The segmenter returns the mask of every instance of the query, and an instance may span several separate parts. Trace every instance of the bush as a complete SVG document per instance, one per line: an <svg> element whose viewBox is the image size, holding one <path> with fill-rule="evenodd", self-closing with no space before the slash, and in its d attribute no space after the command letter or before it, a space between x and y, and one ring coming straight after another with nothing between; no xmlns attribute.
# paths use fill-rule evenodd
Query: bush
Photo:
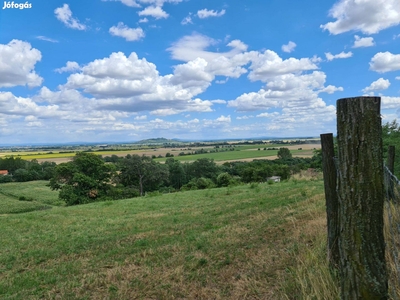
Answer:
<svg viewBox="0 0 400 300"><path fill-rule="evenodd" d="M212 180L208 178L200 177L202 178L198 178L196 182L196 185L198 189L202 189L211 188L215 186Z"/></svg>
<svg viewBox="0 0 400 300"><path fill-rule="evenodd" d="M219 174L217 178L217 186L220 187L226 187L230 185L232 178L230 174L226 172Z"/></svg>
<svg viewBox="0 0 400 300"><path fill-rule="evenodd" d="M0 183L5 183L12 182L13 180L12 176L10 175L2 175L4 176L0 176Z"/></svg>

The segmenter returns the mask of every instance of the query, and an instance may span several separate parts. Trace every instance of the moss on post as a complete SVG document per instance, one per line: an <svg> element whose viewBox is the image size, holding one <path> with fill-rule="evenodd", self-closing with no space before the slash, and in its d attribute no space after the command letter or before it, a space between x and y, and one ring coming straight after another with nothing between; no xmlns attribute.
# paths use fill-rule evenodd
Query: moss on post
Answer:
<svg viewBox="0 0 400 300"><path fill-rule="evenodd" d="M383 230L383 211L384 197L382 143L382 133L380 111L380 97L357 97L337 100L338 155L339 159L339 176L338 185L340 233L339 241L340 257L341 299L388 299L388 284L385 257L385 250Z"/></svg>

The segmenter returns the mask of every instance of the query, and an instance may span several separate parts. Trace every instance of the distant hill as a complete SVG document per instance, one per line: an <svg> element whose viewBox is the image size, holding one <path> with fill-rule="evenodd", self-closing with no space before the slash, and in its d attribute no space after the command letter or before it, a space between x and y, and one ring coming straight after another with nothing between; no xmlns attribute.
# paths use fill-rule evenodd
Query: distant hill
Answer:
<svg viewBox="0 0 400 300"><path fill-rule="evenodd" d="M184 141L176 139L157 138L149 138L151 139L146 139L135 142L133 143L136 144L143 144L141 145L156 144L177 144L184 143Z"/></svg>

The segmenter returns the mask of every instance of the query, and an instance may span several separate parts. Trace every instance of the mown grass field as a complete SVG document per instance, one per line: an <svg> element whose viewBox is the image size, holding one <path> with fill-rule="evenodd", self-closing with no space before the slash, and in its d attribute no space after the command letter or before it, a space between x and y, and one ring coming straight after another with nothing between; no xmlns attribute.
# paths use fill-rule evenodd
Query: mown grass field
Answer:
<svg viewBox="0 0 400 300"><path fill-rule="evenodd" d="M12 198L17 200L21 197L24 197L26 201L19 201L21 205L25 205L27 201L28 202L35 202L39 203L53 206L57 206L64 205L64 203L58 199L58 191L51 191L47 185L49 181L31 181L29 182L16 182L6 183L0 184L0 200L4 197ZM2 213L0 209L0 214Z"/></svg>
<svg viewBox="0 0 400 300"><path fill-rule="evenodd" d="M318 261L325 261L325 224L323 186L322 180L303 180L299 179L277 184L257 184L215 189L183 192L109 202L102 202L72 207L55 207L51 209L20 214L2 213L0 217L0 299L274 299L306 299L337 299L334 282L323 282L317 290L309 279L319 278L319 269L309 270ZM322 289L328 289L330 297L320 298Z"/></svg>

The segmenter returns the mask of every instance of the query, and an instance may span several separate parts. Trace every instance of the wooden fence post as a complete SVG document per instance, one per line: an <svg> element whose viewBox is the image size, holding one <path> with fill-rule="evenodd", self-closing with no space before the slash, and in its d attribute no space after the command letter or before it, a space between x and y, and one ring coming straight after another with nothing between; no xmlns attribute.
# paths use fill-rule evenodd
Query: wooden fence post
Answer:
<svg viewBox="0 0 400 300"><path fill-rule="evenodd" d="M337 102L338 155L339 163L339 170L338 191L340 215L340 233L339 240L341 287L341 299L388 299L388 281L385 258L385 249L383 229L383 212L384 196L382 142L382 133L380 111L381 97L357 97L340 99Z"/></svg>
<svg viewBox="0 0 400 300"><path fill-rule="evenodd" d="M333 133L328 133L326 134L321 134L322 165L323 171L326 204L327 220L327 232L328 236L327 245L327 252L329 264L332 269L338 268L340 262L340 258L338 242L339 232L339 221L338 223L339 212L337 190L337 172L334 160L334 150Z"/></svg>

